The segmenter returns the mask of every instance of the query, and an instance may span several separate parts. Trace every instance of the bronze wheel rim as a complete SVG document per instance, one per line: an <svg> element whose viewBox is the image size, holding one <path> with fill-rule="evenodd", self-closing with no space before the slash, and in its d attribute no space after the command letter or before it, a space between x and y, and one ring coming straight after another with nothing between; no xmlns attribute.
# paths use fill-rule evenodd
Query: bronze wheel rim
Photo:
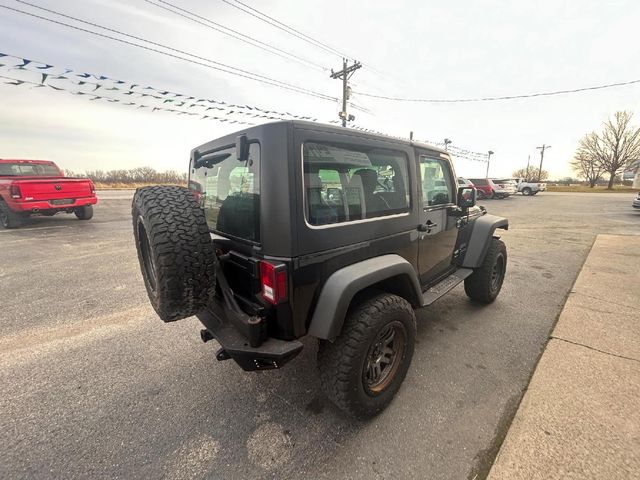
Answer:
<svg viewBox="0 0 640 480"><path fill-rule="evenodd" d="M406 345L406 331L404 325L397 321L395 321L386 325L378 332L367 353L363 369L363 381L365 389L369 394L374 395L382 393L393 381L395 377L403 358Z"/></svg>

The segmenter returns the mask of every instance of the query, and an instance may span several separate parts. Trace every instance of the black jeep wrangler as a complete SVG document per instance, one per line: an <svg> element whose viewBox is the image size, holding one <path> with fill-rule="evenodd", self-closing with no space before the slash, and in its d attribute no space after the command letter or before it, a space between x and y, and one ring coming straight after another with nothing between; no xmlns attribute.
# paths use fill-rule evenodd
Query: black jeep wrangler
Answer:
<svg viewBox="0 0 640 480"><path fill-rule="evenodd" d="M475 206L475 188L457 188L455 172L447 152L424 144L314 123L285 121L255 127L207 143L191 151L189 188L162 186L137 189L132 207L134 233L141 269L150 301L161 319L168 322L196 315L205 326L200 335L205 342L215 338L220 345L217 360L234 359L245 371L280 368L302 351L301 337L309 335L319 340L318 364L323 391L337 406L358 417L369 417L385 409L404 380L413 355L416 332L415 308L428 306L463 281L469 298L485 305L495 300L502 286L507 262L506 246L495 234L496 228L508 229L508 221Z"/></svg>

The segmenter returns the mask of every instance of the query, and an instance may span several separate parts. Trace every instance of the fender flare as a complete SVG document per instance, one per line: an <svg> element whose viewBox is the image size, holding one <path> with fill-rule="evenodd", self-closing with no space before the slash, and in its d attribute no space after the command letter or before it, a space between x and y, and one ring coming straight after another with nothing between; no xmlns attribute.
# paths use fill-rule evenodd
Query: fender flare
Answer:
<svg viewBox="0 0 640 480"><path fill-rule="evenodd" d="M321 339L332 340L340 334L350 304L354 296L363 289L382 281L396 277L400 277L398 284L409 302L415 306L421 305L422 295L419 281L413 266L404 258L395 254L388 254L358 262L338 270L329 276L320 293L309 327L308 334Z"/></svg>
<svg viewBox="0 0 640 480"><path fill-rule="evenodd" d="M472 231L468 243L464 259L462 263L462 267L469 268L479 268L482 264L486 255L494 235L496 229L501 229L508 230L509 224L506 218L485 214L474 221Z"/></svg>

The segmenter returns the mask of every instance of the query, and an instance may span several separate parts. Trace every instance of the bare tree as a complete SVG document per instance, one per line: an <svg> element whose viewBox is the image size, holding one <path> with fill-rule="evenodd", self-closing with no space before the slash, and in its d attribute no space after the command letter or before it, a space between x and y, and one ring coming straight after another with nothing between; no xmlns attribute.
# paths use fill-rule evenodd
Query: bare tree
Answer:
<svg viewBox="0 0 640 480"><path fill-rule="evenodd" d="M603 173L603 166L594 156L590 155L587 151L583 151L583 149L579 148L575 155L574 160L570 162L572 168L576 173L579 178L584 178L589 183L589 187L593 188L601 178Z"/></svg>
<svg viewBox="0 0 640 480"><path fill-rule="evenodd" d="M545 181L549 179L549 174L547 170L542 170L540 174L540 178L538 180L538 169L536 168L530 167L528 172L526 167L511 172L514 178L524 178L528 182L532 182Z"/></svg>
<svg viewBox="0 0 640 480"><path fill-rule="evenodd" d="M631 162L640 156L640 127L634 127L630 125L633 114L627 111L615 112L614 121L610 119L605 122L601 133L592 132L581 139L578 150L579 154L600 165L603 171L610 175L607 189L612 189L616 175L627 168Z"/></svg>

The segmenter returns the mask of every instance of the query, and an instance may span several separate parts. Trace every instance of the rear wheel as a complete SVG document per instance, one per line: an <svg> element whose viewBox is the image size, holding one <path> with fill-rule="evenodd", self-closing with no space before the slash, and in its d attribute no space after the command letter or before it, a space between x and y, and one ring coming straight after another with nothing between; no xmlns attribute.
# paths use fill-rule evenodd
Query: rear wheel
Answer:
<svg viewBox="0 0 640 480"><path fill-rule="evenodd" d="M530 187L526 187L522 189L522 194L525 196L530 196L532 193L532 189Z"/></svg>
<svg viewBox="0 0 640 480"><path fill-rule="evenodd" d="M19 214L12 211L4 201L0 200L0 224L3 228L8 229L15 228L19 227L22 223L22 218Z"/></svg>
<svg viewBox="0 0 640 480"><path fill-rule="evenodd" d="M137 251L142 274L150 302L161 319L166 322L174 321L194 315L205 308L214 296L215 290L215 275L214 250L204 213L188 189L174 186L157 186L138 189L133 197L132 212L133 228Z"/></svg>
<svg viewBox="0 0 640 480"><path fill-rule="evenodd" d="M400 387L407 373L413 355L416 332L415 314L410 304L402 298L395 295L381 293L357 304L349 310L342 332L334 342L321 341L318 356L318 363L322 388L329 399L345 412L359 418L369 418L380 412L389 404Z"/></svg>
<svg viewBox="0 0 640 480"><path fill-rule="evenodd" d="M85 206L79 207L75 209L74 208L74 213L79 220L88 220L92 218L93 216L93 206L91 205L87 205Z"/></svg>
<svg viewBox="0 0 640 480"><path fill-rule="evenodd" d="M507 253L505 244L499 239L493 238L488 251L480 268L476 269L473 274L465 279L465 292L471 299L479 303L488 304L494 301L497 297L501 289L505 276L507 261Z"/></svg>

